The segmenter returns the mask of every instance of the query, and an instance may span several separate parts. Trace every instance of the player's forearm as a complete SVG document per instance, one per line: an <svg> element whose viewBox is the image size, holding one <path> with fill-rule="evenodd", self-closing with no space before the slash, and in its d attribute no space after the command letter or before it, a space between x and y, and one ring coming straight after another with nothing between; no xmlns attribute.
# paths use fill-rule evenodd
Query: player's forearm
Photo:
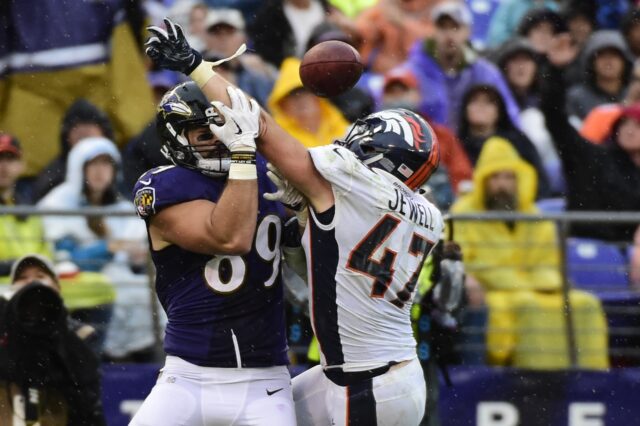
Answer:
<svg viewBox="0 0 640 426"><path fill-rule="evenodd" d="M204 60L193 73L189 75L201 88L201 89L209 101L219 101L229 106L230 104L230 99L227 93L227 86L233 85L213 70L211 63Z"/></svg>
<svg viewBox="0 0 640 426"><path fill-rule="evenodd" d="M230 179L214 210L210 218L213 230L212 234L215 235L215 245L224 249L227 254L244 254L251 250L255 230L258 205L258 189L256 180L234 180Z"/></svg>

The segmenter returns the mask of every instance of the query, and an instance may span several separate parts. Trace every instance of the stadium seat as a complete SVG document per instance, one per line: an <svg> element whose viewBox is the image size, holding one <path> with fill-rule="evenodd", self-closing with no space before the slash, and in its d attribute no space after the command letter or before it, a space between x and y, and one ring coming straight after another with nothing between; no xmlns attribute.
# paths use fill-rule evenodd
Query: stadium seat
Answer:
<svg viewBox="0 0 640 426"><path fill-rule="evenodd" d="M597 291L606 291L627 289L629 284L628 269L628 260L624 253L615 245L592 239L570 238L567 241L567 267L569 278L577 288L589 289Z"/></svg>

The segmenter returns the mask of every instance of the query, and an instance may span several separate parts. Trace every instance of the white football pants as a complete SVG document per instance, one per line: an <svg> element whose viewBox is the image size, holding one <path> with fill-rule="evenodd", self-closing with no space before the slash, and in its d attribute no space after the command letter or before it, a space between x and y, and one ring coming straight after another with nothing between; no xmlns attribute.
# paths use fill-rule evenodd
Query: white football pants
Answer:
<svg viewBox="0 0 640 426"><path fill-rule="evenodd" d="M265 368L225 368L203 367L192 364L173 356L167 356L166 362L154 387L128 426L216 426L220 425L257 426L295 426L295 417L291 386L291 378L285 365Z"/></svg>
<svg viewBox="0 0 640 426"><path fill-rule="evenodd" d="M316 366L293 379L293 394L298 426L323 426L327 425L372 426L411 426L419 424L424 414L426 398L426 388L423 371L417 358L405 365L394 368L381 375L354 385L343 387L335 384L326 377L321 366Z"/></svg>

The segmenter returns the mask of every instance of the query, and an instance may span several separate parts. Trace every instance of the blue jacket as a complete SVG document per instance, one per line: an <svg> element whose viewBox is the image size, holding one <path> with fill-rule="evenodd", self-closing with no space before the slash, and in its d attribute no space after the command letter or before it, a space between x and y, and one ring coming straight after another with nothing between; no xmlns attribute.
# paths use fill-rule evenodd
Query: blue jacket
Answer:
<svg viewBox="0 0 640 426"><path fill-rule="evenodd" d="M511 92L498 68L490 62L477 56L474 52L469 49L465 52L465 64L456 75L447 75L436 61L426 50L425 42L419 41L411 48L406 65L418 79L422 96L420 111L434 121L456 131L459 125L462 99L469 88L480 83L495 86L501 94L506 104L507 111L513 123L519 128L519 109Z"/></svg>

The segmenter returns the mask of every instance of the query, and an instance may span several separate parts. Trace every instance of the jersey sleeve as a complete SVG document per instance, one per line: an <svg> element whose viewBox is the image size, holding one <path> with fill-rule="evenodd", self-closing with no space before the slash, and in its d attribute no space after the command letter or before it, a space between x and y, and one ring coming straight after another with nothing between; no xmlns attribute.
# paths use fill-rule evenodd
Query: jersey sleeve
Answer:
<svg viewBox="0 0 640 426"><path fill-rule="evenodd" d="M359 167L364 167L351 151L343 147L336 145L329 145L308 149L316 168L325 179L332 184L335 192L342 193L347 193L351 191L353 185L353 181Z"/></svg>
<svg viewBox="0 0 640 426"><path fill-rule="evenodd" d="M143 219L147 220L165 208L180 203L201 199L205 199L216 202L224 186L224 182L204 176L198 172L175 166L163 166L148 171L141 176L136 183L133 190L134 202L137 214Z"/></svg>

